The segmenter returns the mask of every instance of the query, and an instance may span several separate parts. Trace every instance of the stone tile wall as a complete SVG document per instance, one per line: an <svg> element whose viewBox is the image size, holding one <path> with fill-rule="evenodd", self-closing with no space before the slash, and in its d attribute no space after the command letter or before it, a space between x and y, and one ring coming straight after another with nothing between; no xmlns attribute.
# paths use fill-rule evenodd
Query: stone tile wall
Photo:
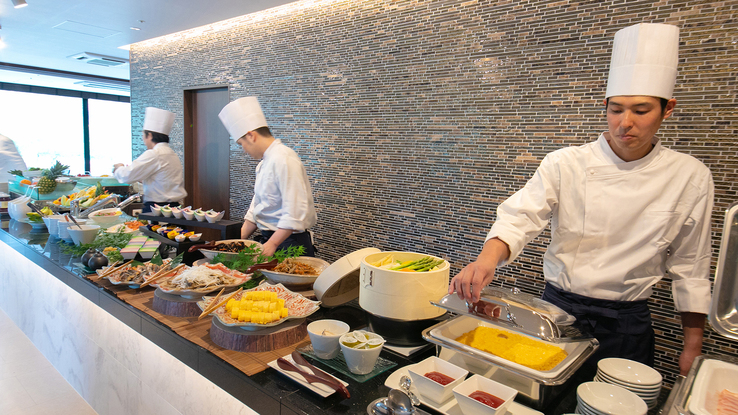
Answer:
<svg viewBox="0 0 738 415"><path fill-rule="evenodd" d="M314 230L320 257L331 260L368 245L387 250L410 250L443 256L453 264L452 276L476 257L494 218L496 206L527 181L545 154L559 148L593 141L606 127L602 102L613 35L618 29L639 22L667 22L681 27L680 69L675 95L679 101L674 117L666 121L659 134L667 147L694 155L712 169L716 186L713 230L715 262L726 208L737 200L735 178L738 168L736 81L738 62L738 1L440 1L310 1L306 0L135 45L131 49L131 96L134 136L141 130L144 106L167 108L179 114L172 133L173 147L182 154L182 89L204 85L229 85L232 100L243 96L258 95L274 133L302 157L312 181L320 221ZM657 367L671 383L678 368L681 327L671 297L669 278L658 284L651 302L658 337ZM538 295L543 289L541 262L550 234L545 230L512 265L501 270L496 284L514 285ZM250 203L255 163L232 143L229 185L232 217L241 218ZM708 331L703 352L738 356L738 343ZM134 155L144 150L134 139Z"/></svg>

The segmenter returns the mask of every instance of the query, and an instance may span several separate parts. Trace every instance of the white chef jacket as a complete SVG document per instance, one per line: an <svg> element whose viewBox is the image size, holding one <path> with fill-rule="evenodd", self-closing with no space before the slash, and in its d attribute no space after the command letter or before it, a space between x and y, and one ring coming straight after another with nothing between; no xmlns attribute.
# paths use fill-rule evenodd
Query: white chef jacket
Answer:
<svg viewBox="0 0 738 415"><path fill-rule="evenodd" d="M284 229L291 229L295 232L302 232L315 225L317 220L310 183L303 165L296 152L286 146L279 140L275 140L267 149L256 169L256 174L253 198L249 209L245 215L245 219L255 223L259 229L275 231L279 228Z"/></svg>
<svg viewBox="0 0 738 415"><path fill-rule="evenodd" d="M179 158L170 147L168 143L157 143L153 148L146 151L128 166L122 166L115 170L114 175L119 182L130 183L139 181L143 183L144 202L178 202L188 196L184 186L183 168Z"/></svg>
<svg viewBox="0 0 738 415"><path fill-rule="evenodd" d="M551 242L544 256L543 270L546 282L566 291L585 296L609 300L633 301L646 299L652 294L652 286L657 283L668 269L673 280L673 295L676 307L681 312L707 313L710 305L710 284L709 277L711 253L710 222L714 191L712 176L708 168L695 158L662 147L658 139L654 138L654 148L644 158L630 162L623 161L612 150L604 132L597 141L582 146L560 149L547 155L533 176L523 188L498 207L497 218L486 239L497 237L509 245L511 257L501 265L514 261L525 245L537 236L551 219Z"/></svg>
<svg viewBox="0 0 738 415"><path fill-rule="evenodd" d="M26 170L27 167L23 159L19 153L13 141L9 138L0 134L0 182L6 183L12 179L13 175L9 174L8 171L13 170Z"/></svg>

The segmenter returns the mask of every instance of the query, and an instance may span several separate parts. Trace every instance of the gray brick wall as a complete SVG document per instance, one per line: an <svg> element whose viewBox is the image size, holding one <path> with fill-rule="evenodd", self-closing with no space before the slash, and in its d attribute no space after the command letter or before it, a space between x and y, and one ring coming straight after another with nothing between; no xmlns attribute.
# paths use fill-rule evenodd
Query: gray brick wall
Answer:
<svg viewBox="0 0 738 415"><path fill-rule="evenodd" d="M179 114L172 133L173 148L182 153L182 88L218 84L229 84L231 100L244 96L258 96L275 135L301 155L312 181L320 223L314 230L320 257L332 261L353 250L371 245L386 250L409 250L443 256L453 264L452 276L476 257L495 215L496 206L526 182L546 153L565 146L578 145L594 140L607 127L602 104L613 35L618 29L639 22L667 22L681 27L680 69L675 95L679 102L674 117L663 124L660 135L666 146L694 155L712 169L717 189L712 231L715 262L725 209L737 199L734 181L738 168L736 93L738 26L738 1L398 1L303 1L226 21L208 29L195 29L131 47L132 120L134 136L138 138L145 106L163 107ZM677 372L681 332L667 278L658 284L651 302L657 334L657 367L670 383ZM549 237L548 230L535 240L514 264L501 270L495 284L514 285L538 295L543 289L541 262ZM230 160L231 182L221 187L230 192L232 218L242 217L251 199L255 164L233 143ZM738 356L738 344L708 331L703 352ZM141 142L134 140L134 155L143 151Z"/></svg>

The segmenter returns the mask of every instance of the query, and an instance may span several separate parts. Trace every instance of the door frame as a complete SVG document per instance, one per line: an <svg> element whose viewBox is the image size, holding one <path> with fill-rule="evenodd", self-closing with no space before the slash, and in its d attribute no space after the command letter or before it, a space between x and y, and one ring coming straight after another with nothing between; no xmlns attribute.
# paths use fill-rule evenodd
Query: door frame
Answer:
<svg viewBox="0 0 738 415"><path fill-rule="evenodd" d="M183 129L184 134L183 141L183 157L185 166L193 166L192 151L194 143L192 102L194 93L200 90L219 88L225 88L228 95L228 100L230 103L231 91L230 84L213 84L184 87L182 88L183 106L183 118L184 122ZM185 190L189 193L185 200L185 205L191 205L194 196L194 169L190 168L184 168ZM230 188L230 156L229 158L229 190ZM226 206L226 214L229 215L230 210L230 206Z"/></svg>

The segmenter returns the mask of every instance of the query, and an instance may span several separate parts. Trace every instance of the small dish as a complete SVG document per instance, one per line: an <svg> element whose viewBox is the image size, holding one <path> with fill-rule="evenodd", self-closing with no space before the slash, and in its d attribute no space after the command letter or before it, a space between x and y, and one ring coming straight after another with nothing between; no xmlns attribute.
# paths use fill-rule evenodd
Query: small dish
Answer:
<svg viewBox="0 0 738 415"><path fill-rule="evenodd" d="M189 240L192 242L196 242L200 240L202 235L202 233L197 233L189 237Z"/></svg>
<svg viewBox="0 0 738 415"><path fill-rule="evenodd" d="M339 339L340 347L347 364L349 371L355 374L364 375L372 372L383 347L384 342L384 338L378 334L361 330L357 330L342 335Z"/></svg>
<svg viewBox="0 0 738 415"><path fill-rule="evenodd" d="M507 410L507 408L514 399L518 391L512 388L488 378L475 374L453 389L453 393L464 415L485 415L504 414ZM468 396L476 392L491 395L501 401L495 406L488 405Z"/></svg>
<svg viewBox="0 0 738 415"><path fill-rule="evenodd" d="M151 213L155 216L162 216L161 207L155 204L151 207Z"/></svg>
<svg viewBox="0 0 738 415"><path fill-rule="evenodd" d="M161 212L164 217L172 217L172 208L168 206L164 206L162 207L161 208Z"/></svg>
<svg viewBox="0 0 738 415"><path fill-rule="evenodd" d="M410 375L421 396L436 403L441 404L449 399L453 396L453 389L464 381L469 372L466 370L451 363L434 356L432 356L419 363L409 370ZM448 384L444 385L425 376L427 373L436 372L449 377L452 379Z"/></svg>
<svg viewBox="0 0 738 415"><path fill-rule="evenodd" d="M224 215L225 211L219 212L217 212L210 210L206 212L205 211L205 216L206 220L210 223L214 223L222 219Z"/></svg>
<svg viewBox="0 0 738 415"><path fill-rule="evenodd" d="M335 393L335 390L321 383L309 383L299 374L295 372L285 370L279 367L276 359L267 364L274 369L292 379L304 387L325 398ZM294 362L291 355L289 354L283 357L284 359L296 365L297 367L302 368L301 366ZM344 386L348 386L348 383L333 376L335 378L341 382Z"/></svg>
<svg viewBox="0 0 738 415"><path fill-rule="evenodd" d="M313 348L315 355L320 358L325 360L334 358L340 350L339 342L339 338L350 330L350 326L346 323L340 320L324 319L311 322L307 327L307 329Z"/></svg>
<svg viewBox="0 0 738 415"><path fill-rule="evenodd" d="M180 218L180 220L183 216L183 211L179 208L181 207L172 207L171 210L172 215L176 218Z"/></svg>
<svg viewBox="0 0 738 415"><path fill-rule="evenodd" d="M205 212L202 211L198 209L199 210L194 211L194 217L197 221L202 222L206 220L206 217Z"/></svg>

